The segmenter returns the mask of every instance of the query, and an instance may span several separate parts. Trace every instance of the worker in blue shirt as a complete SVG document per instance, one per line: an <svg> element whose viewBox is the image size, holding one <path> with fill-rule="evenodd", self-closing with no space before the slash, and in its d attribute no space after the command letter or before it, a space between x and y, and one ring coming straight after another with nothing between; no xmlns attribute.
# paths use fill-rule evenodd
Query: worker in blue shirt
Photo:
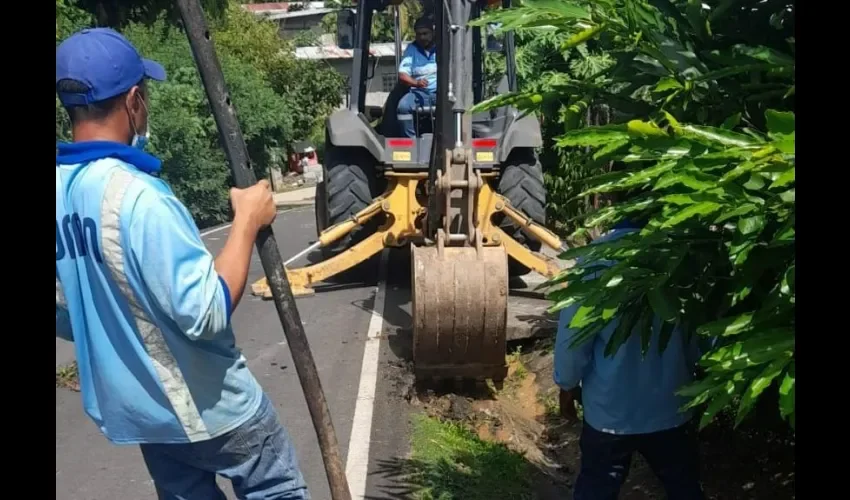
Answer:
<svg viewBox="0 0 850 500"><path fill-rule="evenodd" d="M429 17L421 17L414 25L416 40L405 48L398 71L399 81L410 88L406 95L400 99L397 110L399 123L404 136L412 138L416 136L414 124L414 114L417 107L422 106L436 106L437 74L436 47L434 40L434 23Z"/></svg>
<svg viewBox="0 0 850 500"><path fill-rule="evenodd" d="M143 151L150 137L148 80L165 80L164 67L141 57L134 46L113 29L84 29L65 40L56 50L56 91L72 122L73 142L57 144L56 176L56 335L74 342L84 409L111 443L139 445L160 499L225 499L216 482L216 474L230 479L240 499L310 499L292 444L272 404L248 368L246 359L236 346L230 319L243 294L254 243L259 229L272 223L277 213L267 181L249 188L231 190L234 219L225 247L215 258L206 248L188 210L159 176L161 160Z"/></svg>
<svg viewBox="0 0 850 500"><path fill-rule="evenodd" d="M571 348L570 344L577 332L568 326L581 304L577 303L563 310L560 315L554 357L554 380L560 388L560 412L567 420L577 420L575 401L579 392L584 414L584 420L580 437L581 467L574 489L574 500L616 500L627 475L634 452L640 452L663 484L670 500L700 500L704 498L699 479L698 445L696 435L691 425L693 413L678 411L689 399L675 395L676 391L692 381L699 354L696 340L687 341L682 332L675 329L664 352L660 355L658 346L661 321L656 317L653 326L653 335L646 357L642 358L640 333L635 331L612 357L605 357L605 347L618 325L618 320L614 319L593 339ZM626 221L593 243L599 243L612 240L639 229L639 225ZM607 261L589 264L611 265Z"/></svg>

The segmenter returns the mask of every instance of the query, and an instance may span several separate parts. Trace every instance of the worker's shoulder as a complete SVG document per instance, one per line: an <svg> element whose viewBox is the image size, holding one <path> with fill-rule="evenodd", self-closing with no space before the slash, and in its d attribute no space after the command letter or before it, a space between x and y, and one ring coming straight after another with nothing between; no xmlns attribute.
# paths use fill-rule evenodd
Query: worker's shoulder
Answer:
<svg viewBox="0 0 850 500"><path fill-rule="evenodd" d="M132 203L133 212L138 215L151 214L169 217L176 215L184 216L187 212L186 208L164 180L148 176L136 178L127 191Z"/></svg>
<svg viewBox="0 0 850 500"><path fill-rule="evenodd" d="M410 43L406 45L407 46L403 49L402 53L404 56L408 56L413 55L417 50L416 51L416 46L414 43Z"/></svg>
<svg viewBox="0 0 850 500"><path fill-rule="evenodd" d="M108 157L94 160L90 162L76 165L56 165L60 168L74 169L84 168L76 178L83 182L105 184L108 189L114 190L120 188L123 192L129 185L138 188L158 188L158 184L163 184L160 179L141 170L130 163L118 158Z"/></svg>
<svg viewBox="0 0 850 500"><path fill-rule="evenodd" d="M104 202L132 213L143 213L152 208L160 207L163 202L175 202L179 204L174 193L166 182L160 178L143 171L128 162L115 158L104 158L91 163L88 169L92 178L104 184Z"/></svg>
<svg viewBox="0 0 850 500"><path fill-rule="evenodd" d="M121 199L127 199L129 191L142 191L156 188L155 179L118 158L109 157L96 159L88 162L69 164L57 163L57 178L61 180L63 186L76 196L104 198L104 201L113 204Z"/></svg>

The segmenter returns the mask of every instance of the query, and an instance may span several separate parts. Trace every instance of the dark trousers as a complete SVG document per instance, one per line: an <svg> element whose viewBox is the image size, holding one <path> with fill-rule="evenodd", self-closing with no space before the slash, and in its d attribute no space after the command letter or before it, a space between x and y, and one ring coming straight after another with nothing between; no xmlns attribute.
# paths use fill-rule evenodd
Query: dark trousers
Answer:
<svg viewBox="0 0 850 500"><path fill-rule="evenodd" d="M436 106L436 95L423 89L416 88L412 88L399 102L397 110L399 123L402 136L416 138L415 122L414 121L417 107L422 106Z"/></svg>
<svg viewBox="0 0 850 500"><path fill-rule="evenodd" d="M264 500L268 499L307 500L311 498L299 466L295 450L287 430L281 424L273 404L264 393L263 401L254 417L230 432L209 440L182 444L141 444L142 454L154 483L159 500L225 500L225 495L218 486L216 480L217 475L231 480L233 489L238 498L246 500Z"/></svg>
<svg viewBox="0 0 850 500"><path fill-rule="evenodd" d="M699 482L699 456L697 436L690 424L657 433L630 435L614 435L596 430L584 422L580 440L581 468L574 489L574 500L617 500L620 489L628 474L632 456L636 451L644 457L665 488L668 500L701 500L705 498Z"/></svg>

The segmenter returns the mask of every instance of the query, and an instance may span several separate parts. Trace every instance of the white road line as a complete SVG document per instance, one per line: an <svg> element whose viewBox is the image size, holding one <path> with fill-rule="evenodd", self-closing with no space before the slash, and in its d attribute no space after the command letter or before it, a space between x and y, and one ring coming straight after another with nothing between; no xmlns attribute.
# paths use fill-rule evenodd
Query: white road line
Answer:
<svg viewBox="0 0 850 500"><path fill-rule="evenodd" d="M200 233L200 236L203 237L220 231L226 229L230 228L232 225L232 223L228 223L228 224Z"/></svg>
<svg viewBox="0 0 850 500"><path fill-rule="evenodd" d="M227 223L225 225L205 231L200 233L201 238L202 237L230 228L232 225L232 223ZM298 209L297 208L290 208L278 211L278 214L286 213Z"/></svg>
<svg viewBox="0 0 850 500"><path fill-rule="evenodd" d="M382 332L388 258L388 250L383 250L380 261L379 274L373 309L369 324L362 363L359 385L347 455L346 474L352 499L358 500L365 498L368 469L370 443L379 359L380 336Z"/></svg>

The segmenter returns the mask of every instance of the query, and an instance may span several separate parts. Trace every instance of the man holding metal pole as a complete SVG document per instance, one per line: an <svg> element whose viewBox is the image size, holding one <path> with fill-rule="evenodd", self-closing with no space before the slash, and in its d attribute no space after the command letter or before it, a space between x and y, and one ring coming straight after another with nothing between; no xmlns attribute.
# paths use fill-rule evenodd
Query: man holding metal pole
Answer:
<svg viewBox="0 0 850 500"><path fill-rule="evenodd" d="M161 162L143 150L150 135L147 80L165 80L165 70L157 63L143 59L125 38L111 29L85 29L62 42L56 53L57 95L71 118L74 142L57 144L56 193L56 335L74 341L85 411L114 444L139 444L160 499L204 499L225 498L216 484L216 474L229 478L240 499L310 499L290 439L268 397L248 369L245 358L237 348L229 320L243 293L254 243L260 230L273 222L276 210L267 181L248 188L231 190L234 220L227 243L217 258L209 254L190 215L158 175Z"/></svg>

